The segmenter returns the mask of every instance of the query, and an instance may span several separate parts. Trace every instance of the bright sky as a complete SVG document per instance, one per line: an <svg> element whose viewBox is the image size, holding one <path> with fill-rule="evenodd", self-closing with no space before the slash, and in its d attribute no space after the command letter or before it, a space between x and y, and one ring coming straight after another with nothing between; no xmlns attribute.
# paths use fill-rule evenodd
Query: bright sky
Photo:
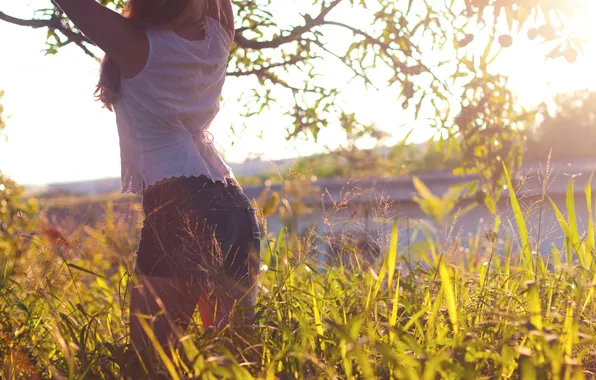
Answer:
<svg viewBox="0 0 596 380"><path fill-rule="evenodd" d="M7 127L8 143L0 142L0 170L20 183L36 184L120 176L118 137L114 116L93 99L93 90L97 80L98 65L75 47L64 48L56 56L44 56L40 51L44 48L45 31L20 27L0 21L0 43L2 54L0 58L0 89L5 90L4 104ZM324 145L333 147L342 142L336 129L321 132L319 145L309 142L286 143L286 122L279 112L274 111L263 114L233 145L229 125L242 125L239 106L234 100L243 89L243 84L230 77L224 90L224 98L228 99L211 130L215 136L216 142L229 162L239 162L253 154L263 154L270 159L275 159L310 154L321 150ZM521 104L529 105L536 104L550 95L592 85L596 82L596 49L589 47L576 64L571 66L561 60L544 62L545 48L521 38L500 57L499 70L511 76L511 85L518 91ZM411 116L400 109L394 89L365 94L357 88L348 88L344 97L346 104L394 135L393 142L398 141L407 130L397 128L411 121ZM17 4L10 0L0 0L0 9L9 14L26 18L30 13L30 9L49 4L42 0L20 0ZM422 130L414 137L418 140L424 140L428 135ZM262 139L257 136L260 128L264 131ZM596 32L590 39L596 45ZM592 15L596 23L596 9Z"/></svg>

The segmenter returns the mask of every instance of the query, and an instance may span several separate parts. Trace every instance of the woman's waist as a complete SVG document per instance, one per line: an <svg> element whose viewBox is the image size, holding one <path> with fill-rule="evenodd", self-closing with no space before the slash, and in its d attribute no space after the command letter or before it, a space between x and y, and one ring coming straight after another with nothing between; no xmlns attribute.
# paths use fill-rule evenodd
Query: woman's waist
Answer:
<svg viewBox="0 0 596 380"><path fill-rule="evenodd" d="M240 184L234 177L226 177L219 179L213 179L209 176L205 174L199 175L183 175L166 178L157 181L145 189L145 193L162 185L167 185L181 188L190 185L196 188L211 189L221 189L221 186L227 187L234 190L242 191Z"/></svg>
<svg viewBox="0 0 596 380"><path fill-rule="evenodd" d="M178 212L185 209L193 209L199 212L211 209L218 209L232 207L249 207L251 203L249 199L244 193L238 182L233 178L226 178L222 180L214 180L206 175L200 175L196 176L181 176L164 179L159 181L145 189L143 193L143 205L146 214L158 210L168 213L168 210Z"/></svg>
<svg viewBox="0 0 596 380"><path fill-rule="evenodd" d="M201 177L203 176L214 182L217 181L225 181L226 178L234 178L232 171L227 172L213 171L210 167L203 159L198 158L190 162L181 162L177 164L171 163L161 163L157 165L152 165L146 162L142 170L140 170L141 177L145 184L145 189L158 184L170 183L183 178Z"/></svg>

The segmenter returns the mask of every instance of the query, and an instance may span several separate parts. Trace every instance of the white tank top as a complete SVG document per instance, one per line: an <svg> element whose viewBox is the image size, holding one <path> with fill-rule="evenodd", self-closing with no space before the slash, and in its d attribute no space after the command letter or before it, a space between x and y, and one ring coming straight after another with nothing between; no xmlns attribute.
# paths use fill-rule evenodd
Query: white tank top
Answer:
<svg viewBox="0 0 596 380"><path fill-rule="evenodd" d="M213 144L213 136L206 131L219 110L220 98L224 82L231 43L231 37L220 23L208 17L204 41L188 41L169 29L147 29L150 48L147 64L138 75L129 79L122 79L121 94L114 106L120 141L122 192L142 194L143 190L161 180L181 176L194 176L205 175L214 181L234 177L232 171L219 155Z"/></svg>

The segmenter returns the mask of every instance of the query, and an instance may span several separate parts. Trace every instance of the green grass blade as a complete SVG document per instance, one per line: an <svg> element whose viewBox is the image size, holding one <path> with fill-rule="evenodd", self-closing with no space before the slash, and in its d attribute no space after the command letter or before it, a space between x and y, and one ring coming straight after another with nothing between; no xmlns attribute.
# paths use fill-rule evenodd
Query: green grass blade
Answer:
<svg viewBox="0 0 596 380"><path fill-rule="evenodd" d="M565 235L565 236L569 237L570 236L570 232L569 230L570 228L566 220L554 201L550 198L549 199L552 207L558 222Z"/></svg>
<svg viewBox="0 0 596 380"><path fill-rule="evenodd" d="M172 380L179 380L180 378L172 362L167 355L161 345L157 340L153 331L146 321L142 318L139 318L138 320L142 328L145 332L152 343L158 355L162 361L166 368Z"/></svg>
<svg viewBox="0 0 596 380"><path fill-rule="evenodd" d="M530 282L532 283L528 284L527 299L530 316L530 321L540 332L543 328L541 309L541 302L539 293L538 286L535 282Z"/></svg>
<svg viewBox="0 0 596 380"><path fill-rule="evenodd" d="M400 294L399 290L400 286L401 273L399 271L396 284L394 297L393 302L392 309L389 321L390 328L394 328L397 324L397 320L399 304L399 298ZM394 329L390 329L389 338L390 336L390 343L394 343L395 334L393 330Z"/></svg>
<svg viewBox="0 0 596 380"><path fill-rule="evenodd" d="M524 214L523 214L513 187L509 173L505 165L503 165L504 171L506 178L507 184L509 191L509 195L511 204L514 214L518 230L519 235L522 245L522 251L521 256L525 261L526 264L531 263L531 257L530 244L526 225L524 217Z"/></svg>
<svg viewBox="0 0 596 380"><path fill-rule="evenodd" d="M372 295L372 299L375 300L377 297L378 293L387 274L387 262L385 261L382 267L377 280L375 284L374 291Z"/></svg>
<svg viewBox="0 0 596 380"><path fill-rule="evenodd" d="M539 380L537 373L537 368L533 362L533 358L529 356L525 355L520 355L518 365L518 378L526 380Z"/></svg>
<svg viewBox="0 0 596 380"><path fill-rule="evenodd" d="M552 246L551 252L555 261L555 268L558 269L560 268L561 264L561 256L559 250L556 246Z"/></svg>
<svg viewBox="0 0 596 380"><path fill-rule="evenodd" d="M425 326L426 334L426 340L431 341L435 336L437 328L435 324L441 307L443 302L442 303L443 297L439 293L433 302L429 319Z"/></svg>
<svg viewBox="0 0 596 380"><path fill-rule="evenodd" d="M593 179L593 172L586 186L585 191L586 200L587 204L588 216L588 221L587 242L590 248L594 249L594 218L592 206L592 188L591 184Z"/></svg>
<svg viewBox="0 0 596 380"><path fill-rule="evenodd" d="M576 249L580 239L578 230L575 209L575 202L574 195L575 191L574 186L574 182L573 178L569 181L566 196L566 203L569 228L570 236L572 243Z"/></svg>
<svg viewBox="0 0 596 380"><path fill-rule="evenodd" d="M404 331L408 331L414 324L420 324L419 319L426 314L427 314L427 310L425 309L421 309L412 316L408 322L404 325L402 330Z"/></svg>
<svg viewBox="0 0 596 380"><path fill-rule="evenodd" d="M455 333L458 334L458 317L456 301L454 289L454 285L451 280L448 270L443 259L439 266L440 277L442 284L442 288L447 304L448 313Z"/></svg>
<svg viewBox="0 0 596 380"><path fill-rule="evenodd" d="M387 281L389 292L392 288L392 284L397 264L398 240L398 226L396 220L393 226L391 235L390 246L387 256L386 255L388 277Z"/></svg>
<svg viewBox="0 0 596 380"><path fill-rule="evenodd" d="M384 260L380 271L375 283L374 287L372 291L369 295L367 300L366 307L368 309L372 301L376 299L381 287L384 280L388 273L390 274L390 278L388 279L388 283L391 283L395 271L397 256L397 224L394 224L391 240L391 247ZM394 233L395 235L395 245L393 244L394 240ZM389 263L393 260L393 265ZM393 255L393 259L389 258Z"/></svg>
<svg viewBox="0 0 596 380"><path fill-rule="evenodd" d="M81 267L71 263L68 263L67 266L74 269L87 273L100 278L107 280L107 278L99 274L87 269Z"/></svg>
<svg viewBox="0 0 596 380"><path fill-rule="evenodd" d="M573 353L574 339L577 334L574 321L574 313L573 306L569 305L567 308L567 312L565 317L563 329L564 329L564 341L565 353L568 357L572 357Z"/></svg>
<svg viewBox="0 0 596 380"><path fill-rule="evenodd" d="M593 286L591 286L589 290L583 305L581 310L581 314L583 314L586 309L588 305L590 305L592 300L594 296L594 293L595 291ZM596 283L596 274L593 279L593 282Z"/></svg>
<svg viewBox="0 0 596 380"><path fill-rule="evenodd" d="M313 304L313 311L315 323L315 329L319 337L323 337L323 324L319 308L313 280L311 278L311 287L310 287ZM325 344L321 339L321 347L324 351L325 347Z"/></svg>
<svg viewBox="0 0 596 380"><path fill-rule="evenodd" d="M352 378L352 361L348 358L347 353L347 345L345 339L340 340L340 351L344 368L345 374L346 374L346 378Z"/></svg>
<svg viewBox="0 0 596 380"><path fill-rule="evenodd" d="M364 350L358 348L353 350L353 354L356 358L360 367L362 374L362 378L369 380L375 380L374 370L373 369L369 357L365 354Z"/></svg>
<svg viewBox="0 0 596 380"><path fill-rule="evenodd" d="M549 200L560 226L564 233L566 238L565 240L567 248L567 262L568 264L572 262L570 245L571 243L571 235L570 228L567 222L557 206L553 200L549 196Z"/></svg>
<svg viewBox="0 0 596 380"><path fill-rule="evenodd" d="M594 246L594 220L592 206L592 190L591 185L593 178L593 172L590 177L587 185L585 189L585 193L587 209L588 213L588 224L586 240L587 249L586 262L586 268L592 269Z"/></svg>

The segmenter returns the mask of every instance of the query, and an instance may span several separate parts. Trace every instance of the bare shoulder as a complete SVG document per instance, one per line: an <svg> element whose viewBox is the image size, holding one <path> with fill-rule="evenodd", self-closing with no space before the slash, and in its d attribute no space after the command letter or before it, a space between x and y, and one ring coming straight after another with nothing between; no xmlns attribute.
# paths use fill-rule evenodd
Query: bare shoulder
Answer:
<svg viewBox="0 0 596 380"><path fill-rule="evenodd" d="M223 25L230 35L233 40L235 33L234 19L234 15L231 0L207 0L207 11L209 16L217 20Z"/></svg>

